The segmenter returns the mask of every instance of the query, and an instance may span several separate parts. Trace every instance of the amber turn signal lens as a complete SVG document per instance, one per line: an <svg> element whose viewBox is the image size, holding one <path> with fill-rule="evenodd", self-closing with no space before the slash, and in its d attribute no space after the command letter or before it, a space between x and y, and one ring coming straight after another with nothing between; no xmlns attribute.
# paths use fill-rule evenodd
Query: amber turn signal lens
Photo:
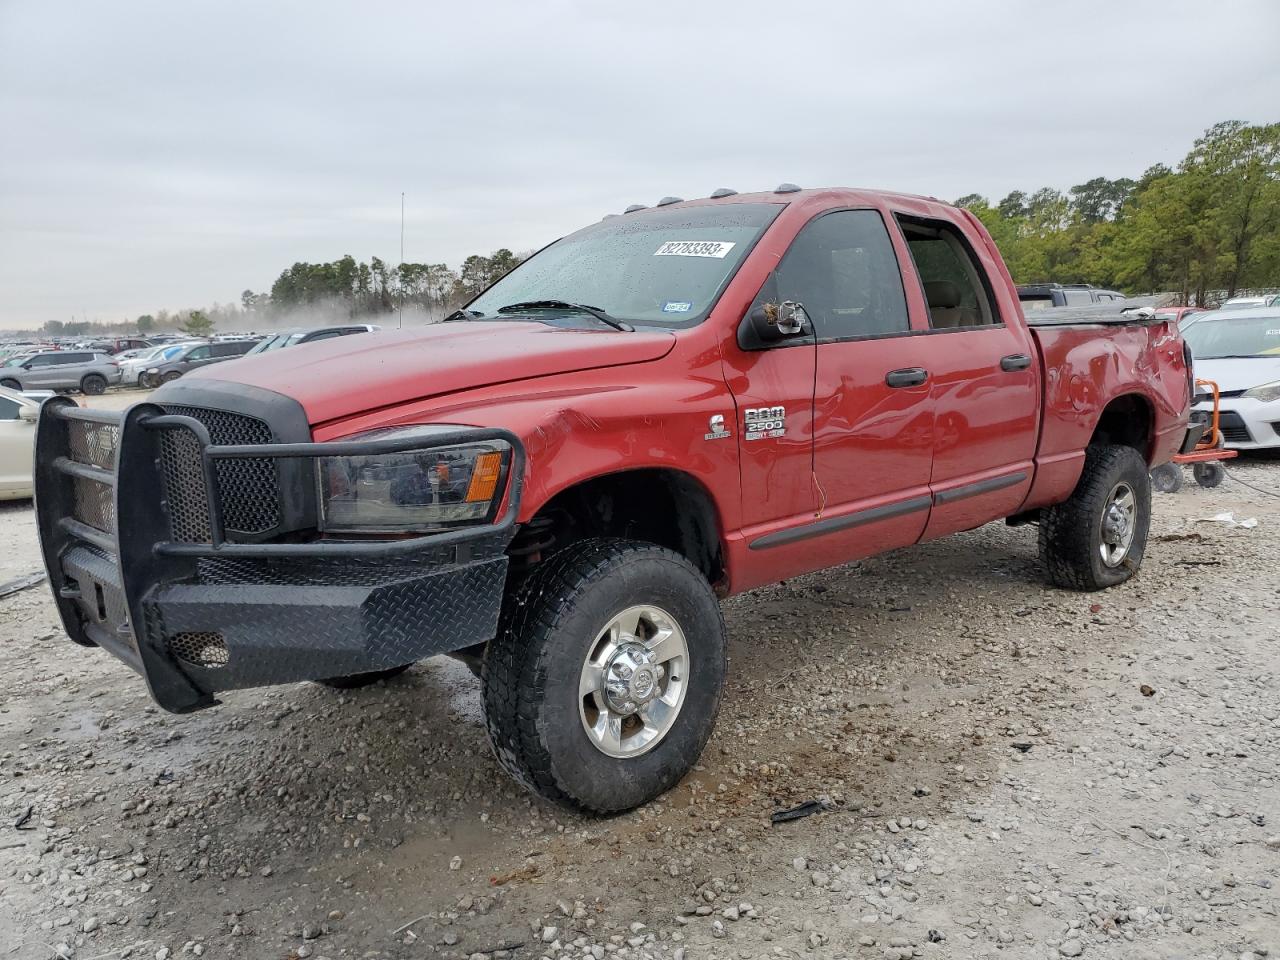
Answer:
<svg viewBox="0 0 1280 960"><path fill-rule="evenodd" d="M480 455L476 458L466 496L466 502L487 502L493 499L500 473L502 457L501 453L489 452Z"/></svg>

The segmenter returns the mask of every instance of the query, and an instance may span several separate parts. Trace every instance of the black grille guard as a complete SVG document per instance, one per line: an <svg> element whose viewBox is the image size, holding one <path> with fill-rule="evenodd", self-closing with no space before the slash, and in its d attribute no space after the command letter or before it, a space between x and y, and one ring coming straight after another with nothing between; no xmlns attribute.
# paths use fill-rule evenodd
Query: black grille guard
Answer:
<svg viewBox="0 0 1280 960"><path fill-rule="evenodd" d="M364 565L421 559L443 567L503 555L515 529L525 472L525 452L517 436L503 429L462 427L433 436L350 441L220 445L212 443L206 426L191 416L171 414L153 403L139 403L122 412L81 408L65 396L45 401L37 427L35 459L35 506L43 559L63 625L70 639L83 646L103 646L145 677L155 700L173 710L195 709L215 701L175 664L163 645L148 637L147 605L163 586L194 580L209 562L318 563L348 559ZM512 452L498 489L505 491L505 506L494 521L420 536L386 540L313 540L309 542L235 542L227 538L215 464L232 459L286 459L389 454L495 440L507 442ZM207 543L178 542L172 535L160 463L162 434L174 430L190 431L198 444L210 535ZM82 519L85 488L102 493L95 518L107 531ZM110 470L102 446L114 434ZM83 430L74 449L71 430ZM84 457L86 442L95 455Z"/></svg>

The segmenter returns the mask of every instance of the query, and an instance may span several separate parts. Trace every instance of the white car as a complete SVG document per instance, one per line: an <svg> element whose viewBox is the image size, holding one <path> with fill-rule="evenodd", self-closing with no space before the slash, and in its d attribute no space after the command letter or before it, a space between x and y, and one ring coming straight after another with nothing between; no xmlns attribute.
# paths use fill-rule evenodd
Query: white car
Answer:
<svg viewBox="0 0 1280 960"><path fill-rule="evenodd" d="M1196 378L1216 381L1220 391L1220 427L1226 447L1237 449L1263 449L1280 447L1280 309L1255 307L1232 311L1216 311L1205 315L1181 331L1195 358L1194 370ZM1202 398L1193 409L1212 411L1212 402Z"/></svg>
<svg viewBox="0 0 1280 960"><path fill-rule="evenodd" d="M1272 294L1270 295L1235 297L1224 301L1221 305L1222 310L1232 310L1244 308L1271 306L1280 306L1280 295Z"/></svg>
<svg viewBox="0 0 1280 960"><path fill-rule="evenodd" d="M173 358L179 354L183 348L193 342L203 341L184 341L177 343L170 343L139 351L135 355L118 361L122 372L121 384L140 385L140 377L149 368Z"/></svg>
<svg viewBox="0 0 1280 960"><path fill-rule="evenodd" d="M33 497L33 459L35 424L39 410L38 402L16 391L0 387L0 501Z"/></svg>

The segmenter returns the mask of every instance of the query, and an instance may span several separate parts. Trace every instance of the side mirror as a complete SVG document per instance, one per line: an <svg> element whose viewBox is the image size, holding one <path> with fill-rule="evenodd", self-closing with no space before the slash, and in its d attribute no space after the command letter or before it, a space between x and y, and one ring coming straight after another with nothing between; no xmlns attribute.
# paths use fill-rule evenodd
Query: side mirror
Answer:
<svg viewBox="0 0 1280 960"><path fill-rule="evenodd" d="M780 303L765 302L751 311L749 319L753 332L759 340L766 343L775 342L788 338L805 334L809 327L809 319L802 304L795 301L784 301Z"/></svg>
<svg viewBox="0 0 1280 960"><path fill-rule="evenodd" d="M29 371L33 369L33 365L29 363L22 364L22 369Z"/></svg>

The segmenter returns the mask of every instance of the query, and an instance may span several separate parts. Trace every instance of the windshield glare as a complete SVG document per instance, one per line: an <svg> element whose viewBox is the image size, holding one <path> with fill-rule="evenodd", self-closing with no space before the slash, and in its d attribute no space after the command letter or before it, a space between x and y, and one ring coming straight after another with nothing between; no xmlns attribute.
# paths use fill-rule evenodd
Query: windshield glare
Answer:
<svg viewBox="0 0 1280 960"><path fill-rule="evenodd" d="M247 354L257 354L272 349L280 344L277 342L281 340L281 335L269 336L261 341L249 350Z"/></svg>
<svg viewBox="0 0 1280 960"><path fill-rule="evenodd" d="M557 241L528 260L467 305L467 310L493 318L501 307L523 302L557 300L594 306L619 319L644 324L687 325L703 319L756 239L778 214L782 205L767 203L742 203L713 206L650 210L609 218ZM540 315L543 310L528 310L520 315Z"/></svg>
<svg viewBox="0 0 1280 960"><path fill-rule="evenodd" d="M1268 312L1265 316L1224 319L1206 319L1188 327L1183 336L1196 359L1211 359L1227 357L1280 357L1280 315Z"/></svg>

